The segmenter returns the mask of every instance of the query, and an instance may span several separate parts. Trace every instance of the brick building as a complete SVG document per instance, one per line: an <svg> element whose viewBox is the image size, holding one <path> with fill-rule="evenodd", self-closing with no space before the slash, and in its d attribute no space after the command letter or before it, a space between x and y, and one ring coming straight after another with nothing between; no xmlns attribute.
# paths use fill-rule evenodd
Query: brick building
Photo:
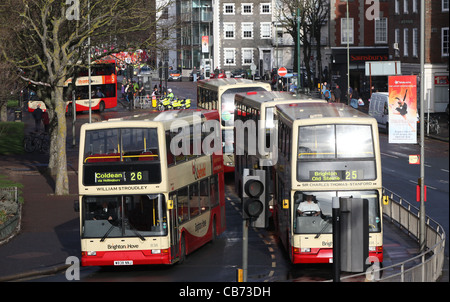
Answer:
<svg viewBox="0 0 450 302"><path fill-rule="evenodd" d="M430 112L444 112L448 106L449 100L449 82L448 78L449 70L449 0L425 0L425 81L426 98L430 98ZM390 48L389 55L390 59L401 61L402 74L407 75L420 75L420 0L397 0L393 1L394 8L390 11L389 42Z"/></svg>
<svg viewBox="0 0 450 302"><path fill-rule="evenodd" d="M353 89L357 89L365 100L368 98L370 89L369 80L365 75L365 62L370 61L389 61L389 33L388 35L389 19L390 1L379 0L379 18L374 16L373 4L366 4L366 0L357 0L349 1L349 16L348 20L349 26L347 35L347 20L346 15L347 1L337 0L330 0L330 25L329 29L331 56L330 73L329 80L331 80L333 86L338 85L344 94L347 90L347 40L348 38L350 65L350 85ZM372 86L381 91L387 91L387 77L382 76L372 77Z"/></svg>

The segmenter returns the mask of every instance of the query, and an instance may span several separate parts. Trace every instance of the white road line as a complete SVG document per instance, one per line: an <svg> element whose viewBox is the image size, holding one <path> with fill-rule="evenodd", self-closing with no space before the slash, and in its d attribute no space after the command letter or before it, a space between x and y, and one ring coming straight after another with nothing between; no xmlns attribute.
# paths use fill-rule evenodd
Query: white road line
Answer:
<svg viewBox="0 0 450 302"><path fill-rule="evenodd" d="M429 185L426 185L426 187L430 189L436 190L438 189L434 187ZM409 180L409 182L414 183L416 185L418 185L418 182L413 180Z"/></svg>
<svg viewBox="0 0 450 302"><path fill-rule="evenodd" d="M381 155L383 155L394 158L400 158L397 156L386 153L381 152Z"/></svg>

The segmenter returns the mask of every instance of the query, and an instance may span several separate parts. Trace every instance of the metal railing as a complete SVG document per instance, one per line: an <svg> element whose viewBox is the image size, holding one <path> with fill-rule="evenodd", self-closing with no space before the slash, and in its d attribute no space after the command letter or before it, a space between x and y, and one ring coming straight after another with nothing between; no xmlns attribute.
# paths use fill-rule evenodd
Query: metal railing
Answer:
<svg viewBox="0 0 450 302"><path fill-rule="evenodd" d="M436 282L442 273L445 257L444 253L446 236L445 232L441 225L427 216L425 220L426 222L426 251L414 257L402 262L387 267L371 269L363 273L349 276L341 278L341 281L350 281L354 278L366 277L366 281L381 282ZM400 196L383 187L383 195L389 196L389 203L383 206L383 213L386 219L388 219L398 227L406 232L412 238L417 241L419 247L419 239L420 210L412 205Z"/></svg>

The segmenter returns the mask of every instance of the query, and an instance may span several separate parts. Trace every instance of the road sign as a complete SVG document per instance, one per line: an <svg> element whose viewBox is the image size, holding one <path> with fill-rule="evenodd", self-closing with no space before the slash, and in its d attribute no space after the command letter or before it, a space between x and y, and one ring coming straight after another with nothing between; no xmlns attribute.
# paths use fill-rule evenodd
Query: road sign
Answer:
<svg viewBox="0 0 450 302"><path fill-rule="evenodd" d="M287 73L287 69L284 67L280 67L277 72L280 77L284 77Z"/></svg>

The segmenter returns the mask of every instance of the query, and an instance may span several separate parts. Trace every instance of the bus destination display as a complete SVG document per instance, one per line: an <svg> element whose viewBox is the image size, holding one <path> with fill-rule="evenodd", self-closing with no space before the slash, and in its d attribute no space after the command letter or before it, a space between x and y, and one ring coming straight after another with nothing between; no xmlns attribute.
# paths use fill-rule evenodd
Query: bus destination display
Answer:
<svg viewBox="0 0 450 302"><path fill-rule="evenodd" d="M95 184L113 184L134 183L149 182L148 171L124 171L122 172L95 172Z"/></svg>
<svg viewBox="0 0 450 302"><path fill-rule="evenodd" d="M317 182L328 181L347 181L360 180L364 179L362 170L330 170L326 171L310 171L309 174L309 181Z"/></svg>

